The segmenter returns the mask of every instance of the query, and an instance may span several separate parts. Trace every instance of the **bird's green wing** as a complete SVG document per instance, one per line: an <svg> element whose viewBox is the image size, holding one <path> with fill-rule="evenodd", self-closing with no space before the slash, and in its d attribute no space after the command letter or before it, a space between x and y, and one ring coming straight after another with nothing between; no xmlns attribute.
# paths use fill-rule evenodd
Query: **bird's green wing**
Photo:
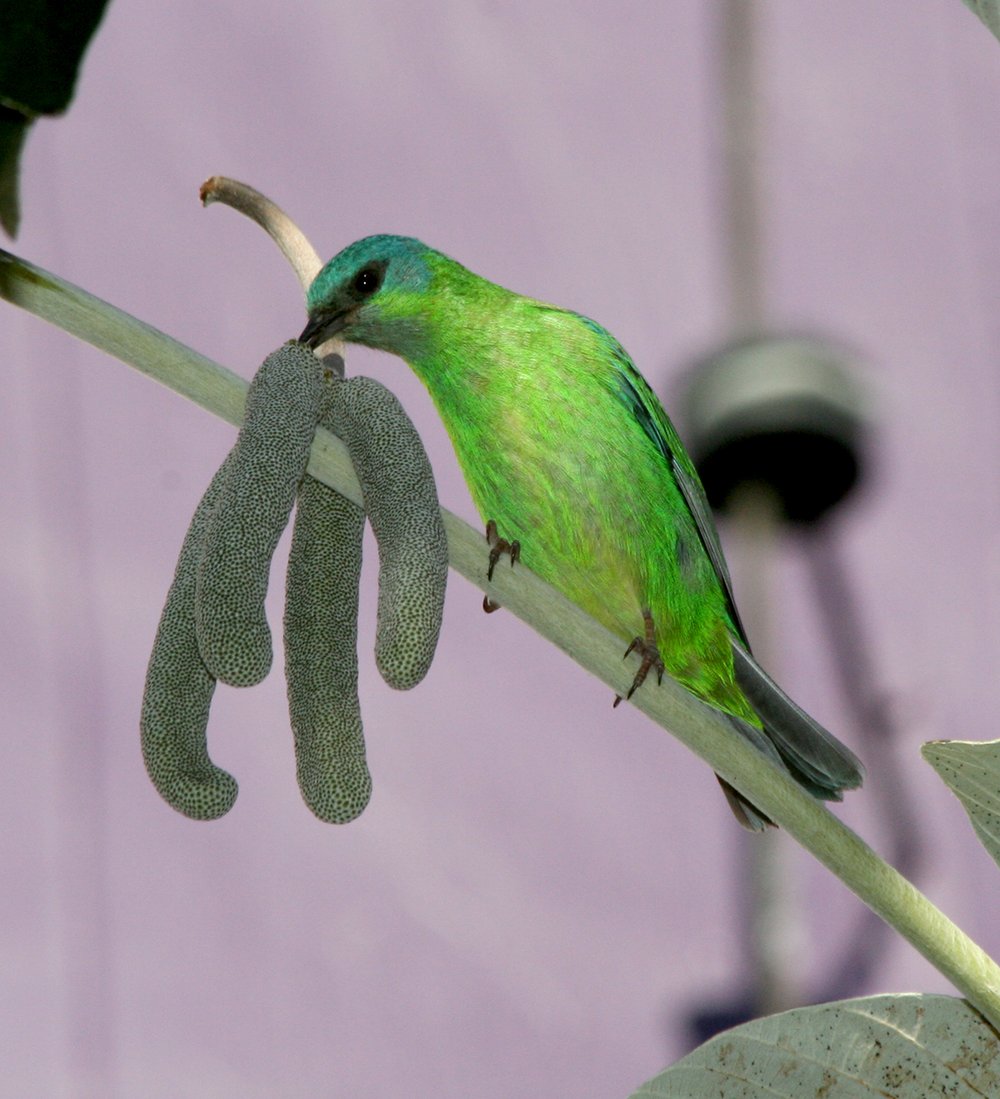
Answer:
<svg viewBox="0 0 1000 1099"><path fill-rule="evenodd" d="M669 465L726 597L729 615L739 636L731 639L736 681L763 722L770 741L768 755L776 751L798 781L816 797L841 800L841 791L862 785L864 769L857 757L803 710L771 678L754 659L736 606L729 574L706 495L693 464L663 408L623 349L607 336L618 372L619 395ZM753 727L734 717L740 730L761 749L760 738L749 732Z"/></svg>
<svg viewBox="0 0 1000 1099"><path fill-rule="evenodd" d="M662 456L687 506L700 540L710 560L726 598L729 615L741 641L749 651L749 644L735 601L731 579L705 491L692 461L661 404L622 346L604 328L584 317L586 324L598 335L616 370L617 394Z"/></svg>

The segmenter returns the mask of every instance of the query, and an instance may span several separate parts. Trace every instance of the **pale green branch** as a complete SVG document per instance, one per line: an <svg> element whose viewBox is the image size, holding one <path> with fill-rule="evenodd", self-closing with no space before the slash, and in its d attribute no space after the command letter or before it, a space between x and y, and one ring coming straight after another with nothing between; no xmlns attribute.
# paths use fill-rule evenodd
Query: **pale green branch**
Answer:
<svg viewBox="0 0 1000 1099"><path fill-rule="evenodd" d="M976 14L998 39L1000 39L1000 2L996 0L963 0L967 7Z"/></svg>
<svg viewBox="0 0 1000 1099"><path fill-rule="evenodd" d="M859 837L736 734L728 722L667 677L661 686L646 685L633 697L634 704L689 747L821 861L946 976L993 1025L1000 1028L1000 967L914 887L880 858ZM234 424L240 423L247 383L223 367L95 297L15 257L0 250L0 296L104 350ZM633 674L621 660L621 642L524 567L497 569L492 585L485 582L486 556L483 535L444 510L451 566L619 693L628 688ZM319 430L312 448L308 473L360 504L361 491L342 442L328 432Z"/></svg>

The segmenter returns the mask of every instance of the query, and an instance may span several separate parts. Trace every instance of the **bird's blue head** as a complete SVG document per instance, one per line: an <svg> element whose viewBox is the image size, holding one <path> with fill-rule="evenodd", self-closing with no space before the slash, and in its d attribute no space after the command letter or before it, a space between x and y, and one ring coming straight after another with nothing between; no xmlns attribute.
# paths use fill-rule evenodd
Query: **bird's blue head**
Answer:
<svg viewBox="0 0 1000 1099"><path fill-rule="evenodd" d="M308 324L298 339L307 346L315 347L334 336L408 357L420 345L426 326L427 294L434 276L434 258L443 258L415 238L390 235L374 235L354 242L329 261L317 275L307 294Z"/></svg>

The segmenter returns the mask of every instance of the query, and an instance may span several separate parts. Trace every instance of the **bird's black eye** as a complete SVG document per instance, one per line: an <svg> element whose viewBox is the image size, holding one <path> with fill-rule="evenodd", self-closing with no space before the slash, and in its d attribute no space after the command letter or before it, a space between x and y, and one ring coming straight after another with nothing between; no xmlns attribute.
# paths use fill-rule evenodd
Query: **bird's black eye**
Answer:
<svg viewBox="0 0 1000 1099"><path fill-rule="evenodd" d="M360 296L369 296L378 290L382 282L383 272L379 267L369 265L363 268L357 272L352 281L352 289Z"/></svg>

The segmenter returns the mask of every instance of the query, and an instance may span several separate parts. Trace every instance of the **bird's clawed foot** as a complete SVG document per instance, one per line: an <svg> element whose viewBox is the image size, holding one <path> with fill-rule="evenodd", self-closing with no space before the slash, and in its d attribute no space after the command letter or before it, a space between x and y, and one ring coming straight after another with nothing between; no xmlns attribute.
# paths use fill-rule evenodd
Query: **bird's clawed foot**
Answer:
<svg viewBox="0 0 1000 1099"><path fill-rule="evenodd" d="M642 685L651 669L657 673L657 683L662 683L665 667L655 641L655 633L652 613L645 607L642 612L644 621L644 636L634 638L624 653L623 659L627 658L634 650L642 656L640 666L625 697L626 700L630 699L638 687ZM612 707L617 707L622 700L622 696L616 695Z"/></svg>
<svg viewBox="0 0 1000 1099"><path fill-rule="evenodd" d="M494 569L500 557L505 553L509 555L512 567L520 558L520 544L518 540L508 541L499 536L496 522L491 519L487 522L486 531L486 539L490 547L488 563L487 579L492 581ZM493 602L488 596L484 596L483 603L483 610L488 614L500 608L500 604Z"/></svg>

